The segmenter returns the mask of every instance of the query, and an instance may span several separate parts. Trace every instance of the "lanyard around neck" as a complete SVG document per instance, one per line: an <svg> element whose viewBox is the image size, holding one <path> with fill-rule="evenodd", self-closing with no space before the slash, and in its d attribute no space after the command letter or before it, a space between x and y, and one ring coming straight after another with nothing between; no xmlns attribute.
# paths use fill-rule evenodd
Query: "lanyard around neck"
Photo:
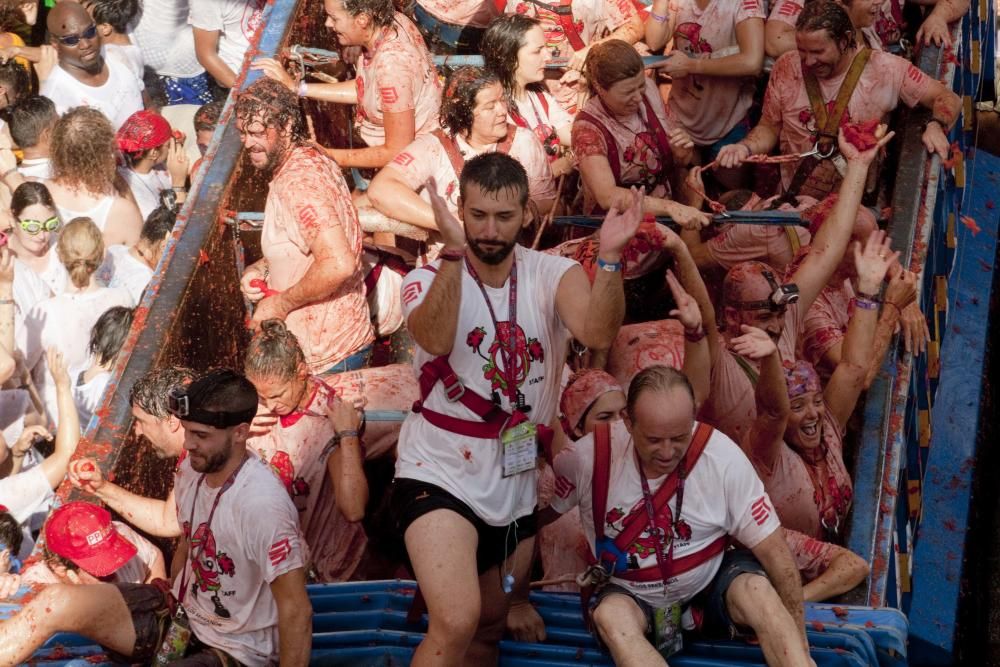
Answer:
<svg viewBox="0 0 1000 667"><path fill-rule="evenodd" d="M515 366L518 330L517 325L517 260L515 255L511 268L509 278L509 293L507 331L506 337L501 333L500 324L497 318L492 304L484 285L470 261L465 259L466 267L470 275L477 284L484 299L494 326L495 335L501 352L501 360L504 366L501 376L506 386L506 393L510 402L512 410L521 406L523 400L517 387L517 370Z"/></svg>
<svg viewBox="0 0 1000 667"><path fill-rule="evenodd" d="M637 449L634 449L635 459L642 487L643 501L649 522L649 533L653 540L657 563L660 569L663 582L665 587L670 577L670 569L673 559L674 542L677 537L683 503L684 483L686 475L685 460L682 459L674 473L679 476L676 494L677 498L676 509L670 528L672 533L667 553L663 553L663 544L667 537L664 530L656 524L656 513L647 478L642 466ZM669 497L665 503L669 506Z"/></svg>

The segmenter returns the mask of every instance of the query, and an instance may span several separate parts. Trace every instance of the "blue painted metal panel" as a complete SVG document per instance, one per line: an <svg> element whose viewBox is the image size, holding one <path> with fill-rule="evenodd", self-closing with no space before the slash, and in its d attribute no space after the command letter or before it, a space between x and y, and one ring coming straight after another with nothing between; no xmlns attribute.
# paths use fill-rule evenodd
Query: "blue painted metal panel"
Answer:
<svg viewBox="0 0 1000 667"><path fill-rule="evenodd" d="M957 249L954 266L948 281L949 318L947 335L941 353L942 372L931 422L932 433L923 488L922 518L915 541L911 633L911 643L922 664L946 665L952 662L970 497L975 462L984 374L984 357L989 328L989 306L997 244L996 236L1000 213L986 204L996 191L996 183L1000 176L1000 159L980 151L972 159L977 178L966 198L966 210L982 230L977 234L963 225L957 225Z"/></svg>

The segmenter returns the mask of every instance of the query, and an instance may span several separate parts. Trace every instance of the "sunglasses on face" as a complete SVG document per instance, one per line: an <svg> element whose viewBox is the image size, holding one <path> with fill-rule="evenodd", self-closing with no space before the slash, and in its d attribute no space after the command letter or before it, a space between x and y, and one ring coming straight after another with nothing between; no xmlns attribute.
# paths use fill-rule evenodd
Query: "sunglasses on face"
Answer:
<svg viewBox="0 0 1000 667"><path fill-rule="evenodd" d="M91 40L95 38L97 34L97 28L94 23L79 34L73 34L57 37L58 41L67 46L75 46L82 40Z"/></svg>
<svg viewBox="0 0 1000 667"><path fill-rule="evenodd" d="M18 220L19 224L22 230L30 235L34 235L43 231L50 232L57 230L60 225L60 221L58 217L54 216L44 221L28 219Z"/></svg>

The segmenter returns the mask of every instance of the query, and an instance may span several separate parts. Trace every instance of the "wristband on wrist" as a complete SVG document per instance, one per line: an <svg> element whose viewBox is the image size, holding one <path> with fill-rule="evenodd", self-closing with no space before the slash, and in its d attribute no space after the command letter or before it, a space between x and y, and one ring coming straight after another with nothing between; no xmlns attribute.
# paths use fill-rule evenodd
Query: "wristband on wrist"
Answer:
<svg viewBox="0 0 1000 667"><path fill-rule="evenodd" d="M358 438L359 434L358 430L354 429L335 431L335 437L338 439L342 439L347 437L351 437Z"/></svg>
<svg viewBox="0 0 1000 667"><path fill-rule="evenodd" d="M622 271L623 267L623 263L621 261L615 262L607 262L599 257L597 259L597 265L600 270L612 273Z"/></svg>
<svg viewBox="0 0 1000 667"><path fill-rule="evenodd" d="M665 15L660 15L655 13L651 11L649 17L654 21L660 23L665 23L669 18Z"/></svg>
<svg viewBox="0 0 1000 667"><path fill-rule="evenodd" d="M298 97L306 97L308 90L308 86L307 82L303 79L299 83L297 90Z"/></svg>
<svg viewBox="0 0 1000 667"><path fill-rule="evenodd" d="M696 329L685 329L684 334L685 340L692 343L697 343L706 337L707 334L703 326L699 325Z"/></svg>
<svg viewBox="0 0 1000 667"><path fill-rule="evenodd" d="M878 304L876 301L862 297L855 297L853 300L855 307L865 310L873 311L878 310Z"/></svg>
<svg viewBox="0 0 1000 667"><path fill-rule="evenodd" d="M0 306L5 305L15 305L15 302L13 298L0 298Z"/></svg>
<svg viewBox="0 0 1000 667"><path fill-rule="evenodd" d="M438 256L441 260L448 261L459 261L463 259L466 253L464 248L451 248L453 249L445 248L440 252Z"/></svg>

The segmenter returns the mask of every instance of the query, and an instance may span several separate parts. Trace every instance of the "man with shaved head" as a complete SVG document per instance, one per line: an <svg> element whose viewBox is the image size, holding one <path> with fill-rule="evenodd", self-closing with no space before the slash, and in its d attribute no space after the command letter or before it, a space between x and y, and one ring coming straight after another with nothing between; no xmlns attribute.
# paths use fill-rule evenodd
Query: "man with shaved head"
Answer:
<svg viewBox="0 0 1000 667"><path fill-rule="evenodd" d="M708 336L712 368L710 394L700 413L702 418L740 443L756 416L754 389L759 371L759 362L739 355L732 348L733 339L742 336L751 326L764 330L776 342L783 361L795 362L798 338L803 319L810 306L836 270L847 250L864 188L868 167L893 134L882 136L877 147L861 153L840 134L840 152L849 162L836 201L825 201L821 209L829 209L828 218L816 233L802 258L787 275L761 262L744 262L731 267L723 283L722 311L725 323L721 332L715 325L715 314L709 303L703 310L703 318Z"/></svg>
<svg viewBox="0 0 1000 667"><path fill-rule="evenodd" d="M109 118L117 130L133 112L143 109L143 84L128 67L118 62L106 61L101 52L101 39L95 23L84 7L75 1L59 2L48 14L47 23L50 42L58 54L58 63L41 85L40 93L53 101L60 115L74 106L87 106L97 108Z"/></svg>

